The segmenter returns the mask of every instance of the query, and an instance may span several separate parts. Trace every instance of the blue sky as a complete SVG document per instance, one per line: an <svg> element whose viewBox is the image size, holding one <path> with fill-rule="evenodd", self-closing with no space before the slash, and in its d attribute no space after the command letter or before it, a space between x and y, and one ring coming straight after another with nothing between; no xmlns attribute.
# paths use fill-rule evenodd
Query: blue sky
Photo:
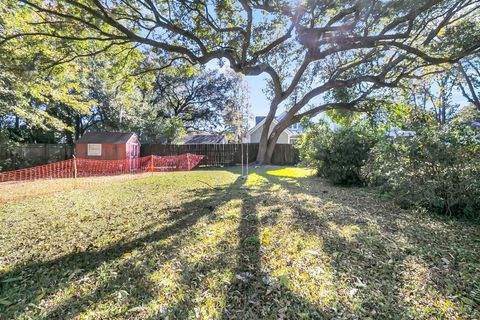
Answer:
<svg viewBox="0 0 480 320"><path fill-rule="evenodd" d="M250 100L252 107L252 111L255 116L260 115L267 115L269 108L269 102L264 93L263 90L266 86L267 82L266 83L267 77L260 75L262 76L246 76L244 80L248 83L250 94Z"/></svg>

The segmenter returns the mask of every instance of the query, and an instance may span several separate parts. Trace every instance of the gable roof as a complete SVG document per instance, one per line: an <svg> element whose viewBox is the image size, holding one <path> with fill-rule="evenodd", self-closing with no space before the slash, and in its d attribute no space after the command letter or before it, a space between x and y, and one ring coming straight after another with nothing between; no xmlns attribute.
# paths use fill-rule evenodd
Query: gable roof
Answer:
<svg viewBox="0 0 480 320"><path fill-rule="evenodd" d="M267 116L255 116L255 125L256 125L263 121L266 117ZM287 112L283 112L279 115L274 117L277 121L279 121L285 117L286 113Z"/></svg>
<svg viewBox="0 0 480 320"><path fill-rule="evenodd" d="M86 132L81 138L76 141L76 143L94 143L115 144L123 144L128 142L135 134L131 132Z"/></svg>
<svg viewBox="0 0 480 320"><path fill-rule="evenodd" d="M223 135L202 135L198 134L200 135L194 135L186 138L185 143L186 144L219 144L226 143L228 142L225 136Z"/></svg>
<svg viewBox="0 0 480 320"><path fill-rule="evenodd" d="M258 123L252 128L247 132L247 134L251 134L257 130L263 125L265 121L265 117L263 120ZM295 134L287 128L282 132L288 133L286 134L290 136L295 135ZM272 121L271 125L276 126L274 125L278 124L278 121L274 118Z"/></svg>
<svg viewBox="0 0 480 320"><path fill-rule="evenodd" d="M256 116L255 119L255 125L256 125L262 121L267 117L265 116Z"/></svg>

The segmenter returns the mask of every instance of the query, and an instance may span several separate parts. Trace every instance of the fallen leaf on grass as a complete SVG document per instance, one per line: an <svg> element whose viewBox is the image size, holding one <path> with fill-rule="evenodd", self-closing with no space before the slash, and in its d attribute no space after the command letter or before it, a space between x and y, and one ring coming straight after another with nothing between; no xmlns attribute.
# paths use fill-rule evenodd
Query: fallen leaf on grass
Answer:
<svg viewBox="0 0 480 320"><path fill-rule="evenodd" d="M319 252L318 251L310 250L306 250L305 252L312 255L317 256L319 255Z"/></svg>
<svg viewBox="0 0 480 320"><path fill-rule="evenodd" d="M236 277L239 281L240 280L244 282L247 282L252 276L252 274L248 272L243 272L241 273L236 275Z"/></svg>
<svg viewBox="0 0 480 320"><path fill-rule="evenodd" d="M132 308L128 310L129 313L140 312L144 311L145 309L146 311L146 308L142 306L139 306Z"/></svg>
<svg viewBox="0 0 480 320"><path fill-rule="evenodd" d="M349 294L352 298L358 291L358 289L354 288L352 288L349 292Z"/></svg>

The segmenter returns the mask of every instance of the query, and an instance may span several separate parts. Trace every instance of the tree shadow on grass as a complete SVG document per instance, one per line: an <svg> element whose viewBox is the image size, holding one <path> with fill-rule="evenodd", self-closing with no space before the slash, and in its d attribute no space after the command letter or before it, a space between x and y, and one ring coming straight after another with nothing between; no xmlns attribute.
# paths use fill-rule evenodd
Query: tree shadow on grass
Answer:
<svg viewBox="0 0 480 320"><path fill-rule="evenodd" d="M212 187L194 190L191 195L192 200L178 207L163 221L154 222L137 231L137 234L147 234L138 238L126 237L114 244L101 249L92 248L81 252L74 252L46 262L29 261L3 274L0 280L22 278L22 287L12 288L9 283L2 283L2 293L13 294L9 298L21 302L4 309L11 316L16 318L32 316L31 312L38 305L45 310L32 313L45 319L75 318L81 314L95 318L102 318L102 309L112 309L112 301L115 301L115 309L106 311L103 316L121 318L162 318L168 315L176 319L193 317L198 306L194 295L200 294L195 286L199 275L208 273L220 266L231 269L233 275L228 286L221 293L224 303L223 318L253 318L269 316L287 315L290 310L311 311L307 314L316 315L321 314L313 306L299 298L285 287L275 286L275 290L271 294L272 285L264 282L271 277L261 271L261 257L259 237L259 222L254 205L269 196L267 192L252 196L247 189L242 188L243 182L239 179L226 188ZM187 231L205 217L210 223L216 220L214 212L216 207L232 200L241 200L242 204L237 233L225 235L238 238L238 247L225 248L236 256L236 261L225 261L225 257L221 255L209 261L201 261L196 265L186 269L189 261L179 255L184 246L184 237L192 237ZM144 306L155 304L158 284L151 281L151 271L157 269L158 265L171 263L177 261L182 267L181 277L174 285L188 288L176 303L153 312ZM287 305L259 297L269 295L273 298L288 300ZM156 266L148 266L153 261ZM48 301L49 305L39 304ZM201 199L196 198L201 193ZM269 219L271 224L275 219Z"/></svg>
<svg viewBox="0 0 480 320"><path fill-rule="evenodd" d="M199 219L212 213L219 201L225 201L232 197L233 192L240 182L237 180L230 186L223 188L218 187L198 189L192 192L192 201L185 203L166 219L167 225L158 229L158 224L164 221L155 222L138 231L146 235L136 238L128 237L114 244L98 250L91 248L85 251L69 253L58 258L44 262L28 261L17 267L2 274L0 280L0 297L10 293L9 299L21 303L6 307L0 304L0 314L6 311L18 318L36 303L72 286L77 281L87 280L91 273L136 250L142 250L149 245L155 245L155 250L169 253L169 258L174 257L184 231L196 224ZM107 279L89 293L75 292L73 297L61 302L43 317L48 319L66 317L73 317L84 310L96 300L104 298L120 288L124 282L141 277L142 270L126 263L111 279ZM9 282L13 279L22 280L23 287L17 286L17 282ZM203 196L201 200L195 198L200 194ZM75 288L71 288L74 292Z"/></svg>
<svg viewBox="0 0 480 320"><path fill-rule="evenodd" d="M307 318L318 319L325 316L321 309L292 292L286 283L278 283L274 277L263 270L262 265L261 239L260 230L262 223L255 205L270 195L268 191L261 192L253 196L246 190L242 195L243 202L242 213L237 232L238 244L236 251L237 258L234 271L234 277L227 289L225 305L222 314L222 319L280 319L284 318L289 319ZM276 216L273 220L269 217L269 224L276 223Z"/></svg>
<svg viewBox="0 0 480 320"><path fill-rule="evenodd" d="M184 268L181 278L178 282L178 286L188 286L192 289L179 301L169 306L159 314L152 315L149 319L155 319L167 317L175 319L196 318L246 319L278 319L282 318L291 319L322 319L326 317L320 307L314 305L309 301L297 295L285 284L278 283L274 277L263 270L261 263L262 257L260 228L262 224L255 206L269 196L268 190L257 192L253 195L249 189L242 186L237 194L238 198L232 199L241 201L241 214L237 217L238 223L235 233L226 235L230 237L234 237L238 240L235 247L229 245L221 255L211 259L204 259L191 268ZM218 289L220 297L222 308L210 314L199 305L198 298L208 287L200 285L199 275L206 276L216 272L220 269L230 275L226 286ZM275 217L268 217L268 224L276 223ZM183 261L182 265L188 265L189 261Z"/></svg>
<svg viewBox="0 0 480 320"><path fill-rule="evenodd" d="M287 191L290 197L289 205L295 211L290 225L324 241L323 250L332 258L331 265L336 271L336 278L349 285L349 291L359 298L354 312L360 315L384 318L427 317L448 317L460 311L465 316L473 306L464 304L462 298L473 299L471 294L475 289L475 282L480 280L475 270L479 271L478 255L480 251L475 235L476 226L467 226L456 221L446 221L438 217L402 210L390 203L375 199L364 193L358 188L341 188L331 186L317 178L292 178L273 175L266 172L257 172L270 183L277 184Z"/></svg>
<svg viewBox="0 0 480 320"><path fill-rule="evenodd" d="M206 290L218 290L217 316L226 319L252 319L259 318L314 319L360 315L381 318L404 318L409 308L399 291L405 287L405 263L413 259L429 263L431 258L450 251L448 246L433 250L428 247L436 243L427 237L437 239L445 235L443 229L421 223L412 233L405 230L416 221L403 213L387 212L395 207L376 203L358 196L355 189L346 190L321 185L313 178L285 177L257 171L267 184L251 190L239 179L227 187L209 187L191 191L192 199L178 208L165 219L166 227L155 222L138 232L147 235L137 238L127 238L103 249L72 253L50 261L38 263L31 261L2 275L2 279L14 279L21 276L27 279L23 287L15 291L16 298L21 297L25 300L19 307L11 306L7 313L17 317L28 316L23 307L54 296L61 290L72 290L73 294L41 314L44 319L69 318L104 309L112 300L119 301L117 310L110 310L107 317L124 318L146 318L157 319L169 316L174 319L203 317L199 310L207 301L199 300ZM322 264L329 264L335 271L333 278L335 290L332 295L344 296L354 294L346 300L340 297L346 305L334 306L321 306L289 287L288 281L282 282L268 271L268 266L262 266L262 232L265 227L288 223L293 233L299 231L323 241L323 247L311 249L326 252L326 257ZM202 218L212 224L227 217L217 217L215 211L217 207L230 201L240 201L241 210L235 233L226 233L217 243L219 254L210 253L192 265L193 260L181 253L185 248L184 238L193 236L186 231L196 226ZM157 267L170 264L177 265L173 291L185 291L176 301L152 311L145 307L156 303L159 284L151 280L152 270L165 270ZM259 204L263 206L267 202L292 209L292 220L285 221L271 210L265 215L258 212ZM205 280L217 272L228 275L228 281L216 288L209 288ZM75 286L95 273L98 283L78 290ZM442 296L446 296L445 285L441 283L436 287ZM281 192L271 192L272 185L281 185ZM238 240L236 246L227 241L230 236ZM439 274L433 274L433 280L438 282ZM89 314L96 319L102 314ZM328 214L319 214L317 210L321 205L321 212ZM454 271L450 266L447 271Z"/></svg>

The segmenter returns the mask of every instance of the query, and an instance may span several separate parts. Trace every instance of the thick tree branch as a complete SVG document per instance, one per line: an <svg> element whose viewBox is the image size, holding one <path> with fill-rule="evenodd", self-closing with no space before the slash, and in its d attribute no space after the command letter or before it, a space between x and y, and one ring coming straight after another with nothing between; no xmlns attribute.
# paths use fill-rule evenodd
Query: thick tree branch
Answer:
<svg viewBox="0 0 480 320"><path fill-rule="evenodd" d="M476 91L474 86L473 85L473 84L461 63L457 64L459 70L463 77L469 89L470 93L470 96L465 90L461 84L460 87L464 96L474 105L475 105L478 110L480 110L480 100L475 91Z"/></svg>

